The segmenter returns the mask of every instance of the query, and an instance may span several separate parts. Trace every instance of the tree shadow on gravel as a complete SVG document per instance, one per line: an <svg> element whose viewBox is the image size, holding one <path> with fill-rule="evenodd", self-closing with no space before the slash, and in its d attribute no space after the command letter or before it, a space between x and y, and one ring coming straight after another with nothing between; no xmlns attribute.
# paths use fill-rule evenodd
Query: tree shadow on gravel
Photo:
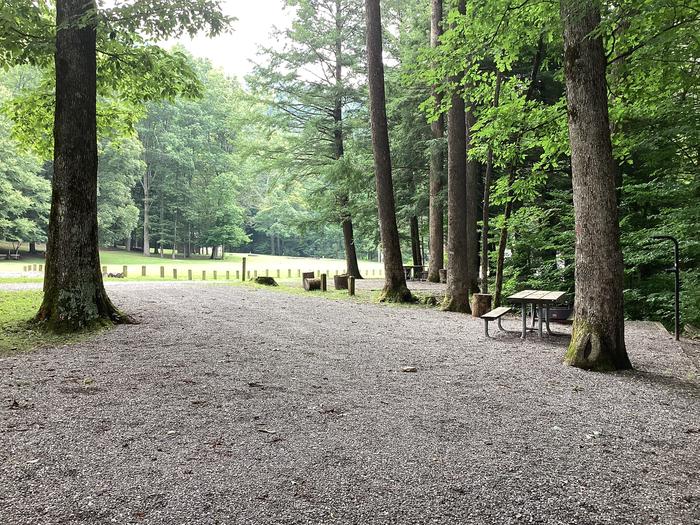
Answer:
<svg viewBox="0 0 700 525"><path fill-rule="evenodd" d="M636 369L628 371L620 374L636 380L662 387L672 390L678 393L688 394L694 397L700 395L700 382L696 379L685 379L646 370Z"/></svg>

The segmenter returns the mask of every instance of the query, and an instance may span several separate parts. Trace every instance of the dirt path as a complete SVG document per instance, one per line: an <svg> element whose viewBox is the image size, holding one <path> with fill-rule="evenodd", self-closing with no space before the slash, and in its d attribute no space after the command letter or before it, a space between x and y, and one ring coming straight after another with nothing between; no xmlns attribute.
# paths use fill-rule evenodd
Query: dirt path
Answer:
<svg viewBox="0 0 700 525"><path fill-rule="evenodd" d="M241 287L137 284L110 289L117 303L143 320L141 325L120 327L92 342L0 359L0 524L29 524L399 523L700 524L700 389L697 369L668 336L647 325L628 326L628 346L637 372L602 375L561 366L564 340L522 341L507 335L485 341L481 323L463 315L295 296ZM400 372L405 366L416 366L417 373Z"/></svg>

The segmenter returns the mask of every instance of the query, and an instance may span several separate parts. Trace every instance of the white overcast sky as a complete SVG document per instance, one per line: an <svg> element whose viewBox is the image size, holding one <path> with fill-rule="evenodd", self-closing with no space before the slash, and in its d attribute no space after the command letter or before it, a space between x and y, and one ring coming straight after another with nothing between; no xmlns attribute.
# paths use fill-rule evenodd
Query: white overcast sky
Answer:
<svg viewBox="0 0 700 525"><path fill-rule="evenodd" d="M269 36L274 26L281 28L288 28L291 22L292 10L283 8L283 0L222 0L222 7L225 13L238 19L235 23L233 32L211 39L201 36L191 39L185 36L177 41L183 45L195 56L210 59L215 66L221 68L229 75L238 77L242 80L245 75L251 71L250 59L255 59L258 46L270 43Z"/></svg>

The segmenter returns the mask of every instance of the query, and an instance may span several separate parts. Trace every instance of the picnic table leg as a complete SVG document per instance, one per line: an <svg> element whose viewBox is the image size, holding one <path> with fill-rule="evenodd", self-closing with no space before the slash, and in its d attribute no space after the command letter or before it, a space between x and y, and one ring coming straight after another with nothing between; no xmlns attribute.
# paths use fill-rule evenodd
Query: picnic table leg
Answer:
<svg viewBox="0 0 700 525"><path fill-rule="evenodd" d="M542 305L540 304L535 304L536 307L538 315L538 334L540 338L543 336L543 332Z"/></svg>
<svg viewBox="0 0 700 525"><path fill-rule="evenodd" d="M549 312L549 306L548 304L545 308L545 314L546 330L548 335L558 335L551 331L550 325Z"/></svg>
<svg viewBox="0 0 700 525"><path fill-rule="evenodd" d="M521 338L524 339L526 338L527 326L527 306L525 302L523 302L522 304L521 302L522 322L522 333Z"/></svg>

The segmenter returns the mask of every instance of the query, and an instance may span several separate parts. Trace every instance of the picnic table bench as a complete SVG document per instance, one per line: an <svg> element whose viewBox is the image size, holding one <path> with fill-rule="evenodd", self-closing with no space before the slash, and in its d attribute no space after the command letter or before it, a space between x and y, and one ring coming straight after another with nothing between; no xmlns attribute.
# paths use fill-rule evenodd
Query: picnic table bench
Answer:
<svg viewBox="0 0 700 525"><path fill-rule="evenodd" d="M531 304L533 331L536 317L538 321L538 333L541 338L543 335L543 320L548 335L557 335L550 330L549 308L561 300L566 294L566 292L542 290L524 290L506 298L508 302L519 304L521 308L522 324L521 338L525 339L528 331L527 322L528 310L527 306ZM501 325L501 318L506 314L513 310L509 307L499 307L481 316L485 323L485 335L489 338L488 327L488 323L495 320L498 321L499 330L506 331Z"/></svg>
<svg viewBox="0 0 700 525"><path fill-rule="evenodd" d="M498 324L498 328L502 331L506 331L501 324L501 317L513 310L509 307L500 307L483 314L480 318L484 320L485 333L486 337L490 337L488 330L490 320L491 321L496 320Z"/></svg>
<svg viewBox="0 0 700 525"><path fill-rule="evenodd" d="M406 280L424 280L427 276L424 277L425 271L425 267L420 265L407 265L403 267L405 275Z"/></svg>

